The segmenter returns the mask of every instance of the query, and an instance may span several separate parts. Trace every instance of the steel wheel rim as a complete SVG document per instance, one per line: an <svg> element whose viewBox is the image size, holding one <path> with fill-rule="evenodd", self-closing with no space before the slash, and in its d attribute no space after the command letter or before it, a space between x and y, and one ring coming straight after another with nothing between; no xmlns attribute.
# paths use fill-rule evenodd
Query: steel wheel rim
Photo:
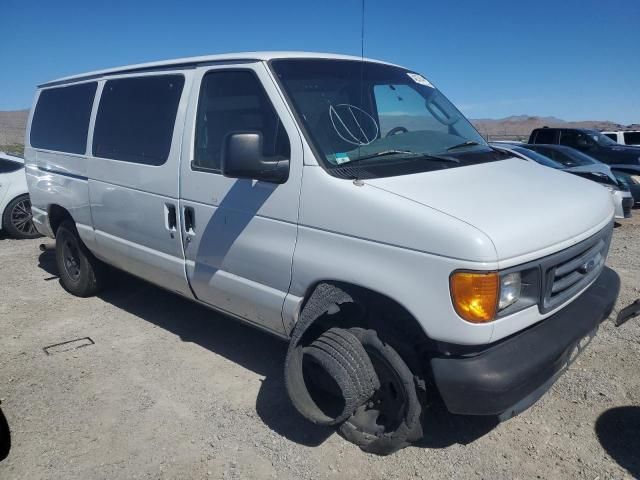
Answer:
<svg viewBox="0 0 640 480"><path fill-rule="evenodd" d="M68 238L64 238L62 241L62 260L65 271L70 279L76 283L80 277L80 261L78 247L75 242Z"/></svg>
<svg viewBox="0 0 640 480"><path fill-rule="evenodd" d="M349 420L359 430L374 435L380 435L394 431L401 425L406 407L407 400L401 379L390 364L381 356L368 348L367 350L380 381L380 387L369 401L357 409Z"/></svg>
<svg viewBox="0 0 640 480"><path fill-rule="evenodd" d="M32 235L36 233L35 225L33 223L32 218L31 205L29 199L23 199L14 206L11 213L11 224L21 233L27 235Z"/></svg>

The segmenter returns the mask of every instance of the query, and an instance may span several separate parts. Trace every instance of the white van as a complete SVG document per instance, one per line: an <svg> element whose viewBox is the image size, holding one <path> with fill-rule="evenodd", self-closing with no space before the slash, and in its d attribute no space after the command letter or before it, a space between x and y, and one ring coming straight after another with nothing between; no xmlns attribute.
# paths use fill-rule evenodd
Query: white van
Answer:
<svg viewBox="0 0 640 480"><path fill-rule="evenodd" d="M640 146L640 131L634 130L630 130L626 131L603 131L602 133L606 136L618 143L624 145L636 146Z"/></svg>
<svg viewBox="0 0 640 480"><path fill-rule="evenodd" d="M613 307L619 288L618 276L604 266L612 234L614 212L608 191L592 182L525 161L490 147L454 106L423 75L395 65L348 56L281 52L218 55L115 68L52 81L38 87L28 125L25 150L34 221L40 232L54 238L61 285L76 296L94 295L104 284L106 263L278 336L290 343L283 374L292 403L312 423L338 426L342 435L368 452L387 454L421 437L425 404L440 396L451 413L511 417L536 402L591 338Z"/></svg>

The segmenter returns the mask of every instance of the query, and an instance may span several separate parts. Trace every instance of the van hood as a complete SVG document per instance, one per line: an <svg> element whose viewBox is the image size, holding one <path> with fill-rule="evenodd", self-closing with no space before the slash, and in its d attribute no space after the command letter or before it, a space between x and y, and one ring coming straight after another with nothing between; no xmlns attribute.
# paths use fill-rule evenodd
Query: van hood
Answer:
<svg viewBox="0 0 640 480"><path fill-rule="evenodd" d="M517 158L511 159L409 175L365 180L366 184L394 194L447 214L475 227L492 239L500 262L515 258L532 257L547 255L584 239L612 221L614 211L610 192L595 182Z"/></svg>

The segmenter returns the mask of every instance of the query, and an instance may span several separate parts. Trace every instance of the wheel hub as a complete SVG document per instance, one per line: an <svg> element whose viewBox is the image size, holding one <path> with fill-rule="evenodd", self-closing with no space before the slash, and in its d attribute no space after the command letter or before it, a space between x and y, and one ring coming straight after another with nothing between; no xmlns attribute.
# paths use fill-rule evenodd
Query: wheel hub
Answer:
<svg viewBox="0 0 640 480"><path fill-rule="evenodd" d="M75 281L77 281L80 275L80 266L79 253L76 245L66 239L63 244L63 254L64 266L67 274Z"/></svg>
<svg viewBox="0 0 640 480"><path fill-rule="evenodd" d="M386 362L372 351L368 352L380 381L380 387L369 401L356 410L350 420L354 424L362 431L372 434L379 434L395 430L402 420L406 401L402 392L402 382Z"/></svg>

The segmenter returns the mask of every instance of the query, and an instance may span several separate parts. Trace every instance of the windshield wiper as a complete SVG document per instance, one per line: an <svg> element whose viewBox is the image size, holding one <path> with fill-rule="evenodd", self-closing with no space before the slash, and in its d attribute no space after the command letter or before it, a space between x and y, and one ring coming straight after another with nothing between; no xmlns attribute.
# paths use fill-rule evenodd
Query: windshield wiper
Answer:
<svg viewBox="0 0 640 480"><path fill-rule="evenodd" d="M429 154L424 153L426 154L417 154L414 158L422 160L440 161L459 164L460 162L461 161L456 158L451 157Z"/></svg>
<svg viewBox="0 0 640 480"><path fill-rule="evenodd" d="M367 155L355 158L345 163L349 163L385 156L397 154L407 154L416 155L416 153L408 150L397 150L393 149L391 150L386 150L374 153L374 154Z"/></svg>
<svg viewBox="0 0 640 480"><path fill-rule="evenodd" d="M475 146L480 145L480 143L472 140L470 140L447 148L447 151L450 151L459 148L470 146Z"/></svg>
<svg viewBox="0 0 640 480"><path fill-rule="evenodd" d="M447 162L452 163L461 163L458 159L450 157L436 155L405 150L388 150L384 151L378 152L377 153L356 158L340 166L345 165L363 160L379 157L395 154L403 154L410 155L410 159L411 158L423 160L430 160Z"/></svg>

